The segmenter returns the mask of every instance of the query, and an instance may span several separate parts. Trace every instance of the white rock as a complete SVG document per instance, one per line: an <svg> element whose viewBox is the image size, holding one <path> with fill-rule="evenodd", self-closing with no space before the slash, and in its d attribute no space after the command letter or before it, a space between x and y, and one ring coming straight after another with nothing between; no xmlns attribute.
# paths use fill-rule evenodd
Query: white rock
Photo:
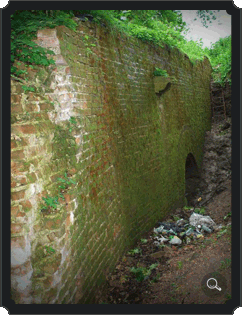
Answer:
<svg viewBox="0 0 245 315"><path fill-rule="evenodd" d="M196 213L192 213L192 214L189 219L190 225L197 227L199 225L206 225L208 227L212 227L216 225L214 221L209 217L211 216L204 216Z"/></svg>
<svg viewBox="0 0 245 315"><path fill-rule="evenodd" d="M175 236L168 242L173 245L178 245L182 244L182 240L180 239L176 236Z"/></svg>

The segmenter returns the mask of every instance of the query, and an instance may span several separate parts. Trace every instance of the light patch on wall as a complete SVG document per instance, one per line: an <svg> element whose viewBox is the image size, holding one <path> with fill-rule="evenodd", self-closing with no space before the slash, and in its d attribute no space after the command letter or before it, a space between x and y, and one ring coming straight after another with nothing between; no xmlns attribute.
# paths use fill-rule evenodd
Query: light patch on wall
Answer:
<svg viewBox="0 0 245 315"><path fill-rule="evenodd" d="M70 212L70 220L73 225L74 222L74 213L72 212Z"/></svg>
<svg viewBox="0 0 245 315"><path fill-rule="evenodd" d="M24 293L28 287L28 285L31 285L31 279L30 281L33 271L32 269L31 271L26 274L27 275L21 276L16 276L15 279L17 283L17 288L19 292L23 292Z"/></svg>
<svg viewBox="0 0 245 315"><path fill-rule="evenodd" d="M61 251L62 257L60 265L62 265L64 262L69 253L69 250L68 252L64 246L63 249Z"/></svg>
<svg viewBox="0 0 245 315"><path fill-rule="evenodd" d="M36 191L35 186L37 185L33 184L30 184L29 187L25 192L25 199L28 200L34 195Z"/></svg>
<svg viewBox="0 0 245 315"><path fill-rule="evenodd" d="M35 166L32 164L30 164L29 172L30 171L31 172L35 172Z"/></svg>
<svg viewBox="0 0 245 315"><path fill-rule="evenodd" d="M67 106L65 110L61 108L61 105L55 104L55 109L57 114L55 119L55 123L57 124L62 121L68 120L73 116L74 116L72 104L70 105L67 104L66 106ZM68 94L68 91L67 92Z"/></svg>
<svg viewBox="0 0 245 315"><path fill-rule="evenodd" d="M43 190L43 189L42 185L38 184L36 184L35 188L36 186L36 191L37 193L41 193Z"/></svg>
<svg viewBox="0 0 245 315"><path fill-rule="evenodd" d="M78 206L78 203L76 199L74 199L75 207L76 210Z"/></svg>
<svg viewBox="0 0 245 315"><path fill-rule="evenodd" d="M53 280L51 286L54 287L61 282L62 279L61 274L61 273L58 269L53 275Z"/></svg>
<svg viewBox="0 0 245 315"><path fill-rule="evenodd" d="M11 247L11 265L13 266L20 265L26 262L29 258L31 254L31 247L29 239L25 235L25 244L26 244L24 248L19 248L21 247L16 246L14 242L12 242Z"/></svg>
<svg viewBox="0 0 245 315"><path fill-rule="evenodd" d="M49 118L52 123L56 122L55 121L55 116L56 116L54 112L49 112L47 113Z"/></svg>

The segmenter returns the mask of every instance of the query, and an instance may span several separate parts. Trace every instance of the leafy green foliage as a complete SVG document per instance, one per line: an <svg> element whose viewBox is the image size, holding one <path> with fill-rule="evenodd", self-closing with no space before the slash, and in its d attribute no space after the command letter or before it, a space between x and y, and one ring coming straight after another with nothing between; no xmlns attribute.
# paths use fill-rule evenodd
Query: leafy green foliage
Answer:
<svg viewBox="0 0 245 315"><path fill-rule="evenodd" d="M76 118L72 116L71 118L70 116L69 123L71 124L69 128L69 132L72 132L73 128L73 126L77 125L77 123Z"/></svg>
<svg viewBox="0 0 245 315"><path fill-rule="evenodd" d="M154 269L159 265L157 262L156 264L152 264L149 268L141 267L135 268L137 267L133 267L129 270L135 275L137 281L140 282L144 280L149 277L153 269Z"/></svg>
<svg viewBox="0 0 245 315"><path fill-rule="evenodd" d="M220 10L215 11L209 10L198 10L197 12L197 16L201 19L203 26L207 28L208 27L208 23L211 24L213 20L216 20L216 12L219 12Z"/></svg>
<svg viewBox="0 0 245 315"><path fill-rule="evenodd" d="M187 54L191 61L193 62L196 60L203 60L204 56L207 56L207 52L202 48L203 44L202 40L198 41L195 41L192 40L188 41L182 41L177 44L177 46L183 53Z"/></svg>
<svg viewBox="0 0 245 315"><path fill-rule="evenodd" d="M45 250L50 254L55 253L55 249L54 249L50 246L45 246Z"/></svg>
<svg viewBox="0 0 245 315"><path fill-rule="evenodd" d="M26 91L30 91L34 92L35 90L35 88L33 87L28 86L24 85L23 84L22 88L26 93Z"/></svg>
<svg viewBox="0 0 245 315"><path fill-rule="evenodd" d="M58 198L60 197L61 199L65 200L63 193L71 184L76 184L76 182L70 178L68 176L66 171L63 178L57 178L57 181L60 183L58 187L59 191L58 192L58 197L51 197L48 196L47 198L42 197L43 201L44 199L44 204L42 204L41 209L42 212L46 212L56 210L59 203L59 202Z"/></svg>
<svg viewBox="0 0 245 315"><path fill-rule="evenodd" d="M220 83L220 84L224 84L226 80L231 84L231 36L228 36L224 38L220 38L217 42L213 44L208 52L208 55L210 59L213 70L213 73L214 81Z"/></svg>
<svg viewBox="0 0 245 315"><path fill-rule="evenodd" d="M17 65L14 61L21 61L28 65L37 65L48 66L56 63L54 61L51 57L55 53L54 52L39 46L33 41L36 36L37 30L47 28L53 28L57 25L65 25L74 30L77 25L75 21L70 18L74 15L61 11L53 11L31 10L30 11L24 10L17 10L11 17L11 74L18 76L28 73L27 71L22 69L18 69Z"/></svg>
<svg viewBox="0 0 245 315"><path fill-rule="evenodd" d="M182 261L178 261L177 264L178 264L178 268L181 269L183 268L183 262Z"/></svg>
<svg viewBox="0 0 245 315"><path fill-rule="evenodd" d="M57 197L50 197L44 198L45 197L41 198L44 200L45 204L45 205L41 208L45 210L49 208L50 207L54 209L57 209L57 205L59 204L58 199Z"/></svg>
<svg viewBox="0 0 245 315"><path fill-rule="evenodd" d="M186 210L190 210L194 208L190 206L189 206L184 206L183 209Z"/></svg>
<svg viewBox="0 0 245 315"><path fill-rule="evenodd" d="M142 250L138 248L136 248L131 250L127 253L131 255L140 254L142 253Z"/></svg>
<svg viewBox="0 0 245 315"><path fill-rule="evenodd" d="M159 68L155 68L154 73L153 71L154 76L159 76L168 77L168 74L166 70L163 70Z"/></svg>
<svg viewBox="0 0 245 315"><path fill-rule="evenodd" d="M206 211L205 212L205 208L199 208L201 209L197 208L194 210L194 212L199 214L204 215Z"/></svg>
<svg viewBox="0 0 245 315"><path fill-rule="evenodd" d="M69 185L74 184L75 184L77 183L73 180L69 178L68 177L67 173L65 173L64 177L66 178L57 178L57 182L58 180L61 184L57 187L60 189L67 189Z"/></svg>
<svg viewBox="0 0 245 315"><path fill-rule="evenodd" d="M227 79L230 84L231 62L231 37L222 38L211 47L211 49L203 48L202 40L198 41L187 41L184 37L184 33L188 31L186 24L182 19L182 15L180 11L176 10L76 10L28 10L17 10L11 17L11 75L20 76L27 74L27 68L36 65L49 66L55 64L52 58L53 52L37 45L34 40L38 29L49 28L53 28L58 25L64 25L75 31L77 24L73 18L77 14L92 14L94 23L105 24L112 31L118 34L124 34L138 38L146 42L163 47L167 44L170 48L176 47L189 56L192 62L196 60L201 60L206 56L210 59L213 69L214 80L223 84ZM216 19L216 11L206 10L198 10L197 15L202 21L203 25L207 27L212 21ZM87 52L92 54L91 46L96 44L85 43L88 36L84 39ZM28 67L24 69L18 66L17 61L21 61ZM23 88L26 91L31 90L31 87Z"/></svg>

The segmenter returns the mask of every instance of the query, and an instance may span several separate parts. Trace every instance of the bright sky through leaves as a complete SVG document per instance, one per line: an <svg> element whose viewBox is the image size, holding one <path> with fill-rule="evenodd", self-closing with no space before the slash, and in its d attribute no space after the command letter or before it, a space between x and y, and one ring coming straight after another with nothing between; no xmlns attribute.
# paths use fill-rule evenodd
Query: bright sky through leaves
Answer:
<svg viewBox="0 0 245 315"><path fill-rule="evenodd" d="M212 23L208 24L208 28L205 28L202 24L200 19L197 15L195 10L181 10L183 21L187 23L187 26L190 30L188 34L184 37L188 40L192 40L196 41L202 38L203 43L203 47L207 47L210 48L211 44L214 43L221 38L231 35L231 15L227 14L225 10L220 10L220 12L216 12L217 19L212 21ZM197 19L196 21L193 19Z"/></svg>

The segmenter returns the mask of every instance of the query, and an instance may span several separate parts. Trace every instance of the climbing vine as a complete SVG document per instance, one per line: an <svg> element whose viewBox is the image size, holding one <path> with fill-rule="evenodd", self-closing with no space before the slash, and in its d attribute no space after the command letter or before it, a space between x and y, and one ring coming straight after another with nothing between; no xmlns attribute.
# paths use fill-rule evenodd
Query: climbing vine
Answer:
<svg viewBox="0 0 245 315"><path fill-rule="evenodd" d="M64 25L74 30L75 30L77 23L71 19L72 14L62 11L23 10L17 10L11 17L11 74L15 76L20 76L27 73L27 70L19 67L22 64L19 62L23 62L26 68L32 68L36 65L48 66L55 64L54 60L51 58L54 52L39 46L33 41L35 39L37 31L40 29L49 28L53 28L58 25Z"/></svg>

